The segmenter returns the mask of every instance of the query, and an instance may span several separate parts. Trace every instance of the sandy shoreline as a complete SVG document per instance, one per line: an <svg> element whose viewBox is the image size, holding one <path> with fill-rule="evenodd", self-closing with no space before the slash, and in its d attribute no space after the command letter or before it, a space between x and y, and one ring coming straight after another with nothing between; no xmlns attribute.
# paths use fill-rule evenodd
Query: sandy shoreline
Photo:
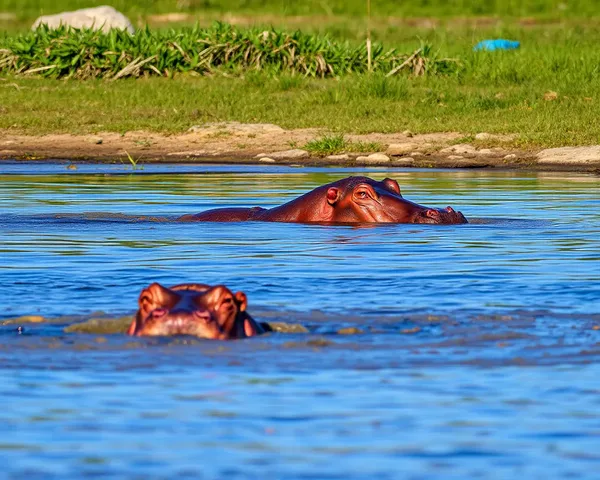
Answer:
<svg viewBox="0 0 600 480"><path fill-rule="evenodd" d="M479 134L473 142L461 143L464 136L459 133L445 133L414 135L410 133L347 135L348 141L380 144L380 152L355 152L324 157L313 155L301 148L306 142L322 136L324 132L314 129L284 130L274 125L226 123L202 125L182 134L167 135L147 132L128 132L124 134L104 132L93 135L54 134L39 136L28 136L0 130L0 159L34 161L64 160L74 162L121 162L129 164L131 160L142 163L216 163L305 165L388 166L426 168L513 168L552 171L571 171L600 173L600 146L584 147L569 147L536 151L517 150L502 146L508 139L500 135Z"/></svg>

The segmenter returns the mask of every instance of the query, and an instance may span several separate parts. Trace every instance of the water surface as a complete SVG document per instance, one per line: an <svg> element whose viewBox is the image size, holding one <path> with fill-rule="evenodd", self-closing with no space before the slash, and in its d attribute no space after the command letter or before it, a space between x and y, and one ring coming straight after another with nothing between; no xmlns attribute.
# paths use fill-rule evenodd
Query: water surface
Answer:
<svg viewBox="0 0 600 480"><path fill-rule="evenodd" d="M599 360L600 348L600 178L594 175L505 171L382 170L148 165L137 171L123 165L80 165L73 171L64 164L25 165L5 162L0 165L0 281L4 291L0 319L0 390L4 403L0 424L8 434L0 443L0 456L11 458L4 470L9 477L46 478L78 475L151 478L509 478L513 476L591 478L600 468ZM132 339L122 335L65 334L63 326L86 318L127 316L134 310L139 291L153 281L222 283L249 295L249 310L260 320L302 323L309 334L274 334L237 342L214 342L192 339ZM401 225L362 227L251 223L176 223L167 219L220 206L276 206L317 186L353 174L396 178L406 198L430 206L459 208L473 223L455 226ZM10 320L23 315L45 317L39 324ZM338 334L351 326L356 335Z"/></svg>

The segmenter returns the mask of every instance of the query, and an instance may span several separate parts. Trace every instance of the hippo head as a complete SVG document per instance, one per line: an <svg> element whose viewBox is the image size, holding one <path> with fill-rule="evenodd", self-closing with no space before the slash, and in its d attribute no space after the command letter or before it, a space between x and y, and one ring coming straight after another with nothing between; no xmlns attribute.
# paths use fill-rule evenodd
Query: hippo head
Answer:
<svg viewBox="0 0 600 480"><path fill-rule="evenodd" d="M350 177L338 182L328 185L326 194L328 203L334 210L333 221L343 223L354 223L358 222L373 223L418 223L441 224L462 224L468 222L461 212L456 211L449 206L444 209L430 208L412 202L402 197L399 185L395 180L387 178L382 181L378 181L365 177Z"/></svg>
<svg viewBox="0 0 600 480"><path fill-rule="evenodd" d="M233 293L224 285L212 286L201 284L183 284L168 288L154 282L141 292L138 303L139 307L134 320L130 326L127 333L134 336L191 335L209 339L227 339L253 336L257 334L254 320L246 313L247 297L243 292Z"/></svg>

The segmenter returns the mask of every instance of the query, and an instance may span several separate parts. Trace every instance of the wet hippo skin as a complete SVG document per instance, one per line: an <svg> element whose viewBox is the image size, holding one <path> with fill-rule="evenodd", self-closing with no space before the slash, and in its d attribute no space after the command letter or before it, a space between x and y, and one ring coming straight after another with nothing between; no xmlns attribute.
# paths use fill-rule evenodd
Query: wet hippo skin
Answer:
<svg viewBox="0 0 600 480"><path fill-rule="evenodd" d="M350 177L319 187L283 205L269 209L259 207L247 208L224 208L210 210L196 214L181 216L180 221L207 221L218 222L261 221L303 223L320 223L343 224L372 223L460 224L468 223L463 214L448 207L442 209L426 207L407 200L402 197L398 183L394 180L387 178L382 181L377 181L367 177Z"/></svg>
<svg viewBox="0 0 600 480"><path fill-rule="evenodd" d="M136 315L127 332L131 336L192 335L209 339L231 339L251 337L263 333L268 330L267 326L258 323L246 312L247 298L243 292L234 293L223 285L212 286L203 284L182 284L167 288L157 283L153 283L142 291L139 297Z"/></svg>

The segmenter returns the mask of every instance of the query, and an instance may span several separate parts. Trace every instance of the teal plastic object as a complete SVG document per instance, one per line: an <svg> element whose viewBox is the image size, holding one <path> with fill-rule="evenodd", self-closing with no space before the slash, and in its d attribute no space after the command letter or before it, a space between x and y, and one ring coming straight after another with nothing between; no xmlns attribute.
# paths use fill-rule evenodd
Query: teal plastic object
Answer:
<svg viewBox="0 0 600 480"><path fill-rule="evenodd" d="M516 49L520 47L520 41L515 41L503 39L490 39L481 41L474 46L474 51L479 51L483 50L487 51L504 50L509 50Z"/></svg>

